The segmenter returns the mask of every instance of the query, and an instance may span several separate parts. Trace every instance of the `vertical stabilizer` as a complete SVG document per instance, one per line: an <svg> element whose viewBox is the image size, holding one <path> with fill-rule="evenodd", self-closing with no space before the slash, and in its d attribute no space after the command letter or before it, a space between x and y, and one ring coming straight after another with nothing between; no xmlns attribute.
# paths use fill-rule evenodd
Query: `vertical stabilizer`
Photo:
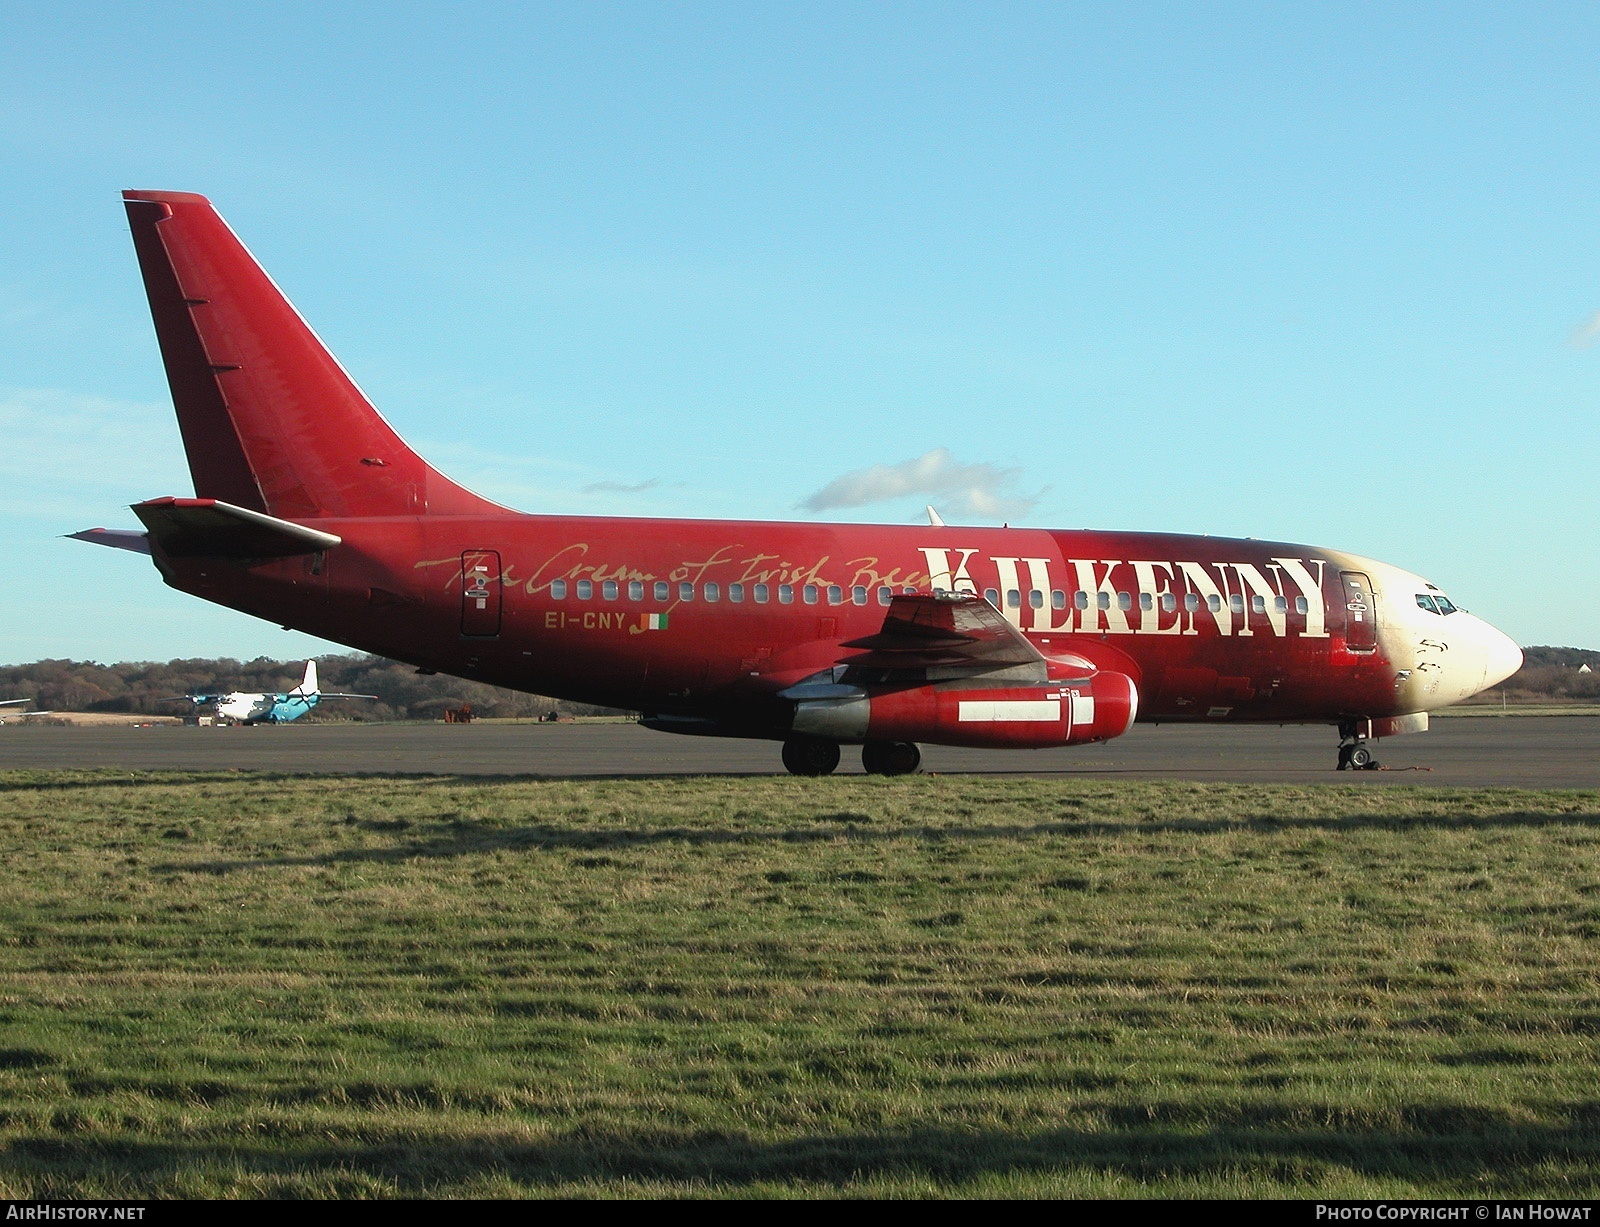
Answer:
<svg viewBox="0 0 1600 1227"><path fill-rule="evenodd" d="M435 514L486 514L507 510L464 489L430 467L392 430L204 197L185 193L128 190L123 195L197 495L287 519Z"/></svg>
<svg viewBox="0 0 1600 1227"><path fill-rule="evenodd" d="M302 681L296 693L307 696L317 694L319 689L317 667L314 659L308 659L306 665Z"/></svg>

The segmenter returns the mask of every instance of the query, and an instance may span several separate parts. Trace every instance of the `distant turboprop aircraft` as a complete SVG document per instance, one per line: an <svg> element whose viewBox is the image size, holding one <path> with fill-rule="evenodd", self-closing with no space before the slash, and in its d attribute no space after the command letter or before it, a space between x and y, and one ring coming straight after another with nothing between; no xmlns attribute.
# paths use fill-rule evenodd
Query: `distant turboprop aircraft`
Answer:
<svg viewBox="0 0 1600 1227"><path fill-rule="evenodd" d="M148 554L169 586L263 619L434 671L538 694L641 711L646 727L681 733L777 740L790 772L818 776L836 769L842 746L858 746L867 772L897 776L918 769L919 743L1035 749L1107 741L1135 722L1324 723L1339 730L1339 768L1374 766L1368 739L1427 729L1430 712L1492 687L1522 666L1519 646L1417 574L1341 550L1275 541L1110 531L867 525L523 515L472 493L437 471L398 437L203 196L165 191L126 191L125 204L196 493L134 504L145 531L90 529L80 539ZM851 434L815 428L772 449L768 476L778 485L789 449L853 456ZM251 719L290 719L317 696L225 696L219 710ZM980 437L1019 438L980 413L972 421ZM1066 474L1096 463L1087 449L1058 459ZM1407 514L1380 501L1359 504L1360 516Z"/></svg>
<svg viewBox="0 0 1600 1227"><path fill-rule="evenodd" d="M238 692L216 693L191 693L162 701L188 701L199 707L213 705L217 716L227 722L241 724L284 723L297 719L316 706L322 699L376 699L376 695L332 693L320 692L315 661L308 659L301 684L288 693L258 693Z"/></svg>
<svg viewBox="0 0 1600 1227"><path fill-rule="evenodd" d="M28 712L15 712L0 714L0 724L3 724L8 716L12 718L21 719L37 716L49 715L55 713L44 711L32 711ZM34 701L28 697L8 700L0 701L0 707L9 707Z"/></svg>

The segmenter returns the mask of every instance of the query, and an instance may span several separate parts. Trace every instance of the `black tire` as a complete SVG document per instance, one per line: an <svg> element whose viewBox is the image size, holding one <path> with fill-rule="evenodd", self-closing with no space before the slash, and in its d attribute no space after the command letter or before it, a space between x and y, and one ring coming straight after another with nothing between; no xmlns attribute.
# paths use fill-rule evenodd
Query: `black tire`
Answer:
<svg viewBox="0 0 1600 1227"><path fill-rule="evenodd" d="M903 775L915 773L920 765L920 749L913 743L899 742L886 745L883 760L882 773L886 775Z"/></svg>
<svg viewBox="0 0 1600 1227"><path fill-rule="evenodd" d="M894 776L914 773L920 765L920 751L914 743L896 742L867 742L862 745L862 765L868 774Z"/></svg>
<svg viewBox="0 0 1600 1227"><path fill-rule="evenodd" d="M863 744L861 750L861 759L864 770L870 775L886 774L884 765L888 743L870 741Z"/></svg>
<svg viewBox="0 0 1600 1227"><path fill-rule="evenodd" d="M800 776L824 776L832 773L837 767L840 760L840 749L838 743L829 740L813 738L791 738L784 743L782 753L783 764L790 773Z"/></svg>
<svg viewBox="0 0 1600 1227"><path fill-rule="evenodd" d="M1350 748L1349 759L1349 768L1355 770L1369 770L1376 766L1371 749L1364 745L1357 745Z"/></svg>

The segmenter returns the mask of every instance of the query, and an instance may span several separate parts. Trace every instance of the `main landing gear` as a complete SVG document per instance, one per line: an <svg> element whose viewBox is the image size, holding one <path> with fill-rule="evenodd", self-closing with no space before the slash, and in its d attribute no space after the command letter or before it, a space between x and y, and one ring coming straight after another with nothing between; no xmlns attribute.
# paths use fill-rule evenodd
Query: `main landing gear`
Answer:
<svg viewBox="0 0 1600 1227"><path fill-rule="evenodd" d="M920 765L920 751L914 743L902 742L866 742L862 748L862 764L867 773L894 776L914 773Z"/></svg>
<svg viewBox="0 0 1600 1227"><path fill-rule="evenodd" d="M802 776L823 776L832 773L837 767L840 760L840 748L837 742L820 738L794 737L784 742L782 753L782 760L785 767L791 774Z"/></svg>
<svg viewBox="0 0 1600 1227"><path fill-rule="evenodd" d="M1380 766L1365 738L1359 735L1357 723L1353 722L1345 722L1338 725L1341 741L1338 751L1337 770L1378 770Z"/></svg>
<svg viewBox="0 0 1600 1227"><path fill-rule="evenodd" d="M803 776L823 776L832 773L838 766L841 755L839 743L826 738L792 737L783 744L782 759L785 768L792 774ZM867 742L862 747L862 764L868 774L893 776L914 773L920 765L920 751L913 742Z"/></svg>

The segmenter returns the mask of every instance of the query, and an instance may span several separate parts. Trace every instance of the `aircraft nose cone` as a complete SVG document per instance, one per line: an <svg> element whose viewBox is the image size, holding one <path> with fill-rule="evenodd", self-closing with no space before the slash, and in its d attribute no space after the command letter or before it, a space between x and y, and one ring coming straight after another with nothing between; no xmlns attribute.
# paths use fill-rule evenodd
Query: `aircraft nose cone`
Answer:
<svg viewBox="0 0 1600 1227"><path fill-rule="evenodd" d="M1516 673L1523 665L1523 654L1519 646L1506 635L1489 626L1484 687L1488 689Z"/></svg>

